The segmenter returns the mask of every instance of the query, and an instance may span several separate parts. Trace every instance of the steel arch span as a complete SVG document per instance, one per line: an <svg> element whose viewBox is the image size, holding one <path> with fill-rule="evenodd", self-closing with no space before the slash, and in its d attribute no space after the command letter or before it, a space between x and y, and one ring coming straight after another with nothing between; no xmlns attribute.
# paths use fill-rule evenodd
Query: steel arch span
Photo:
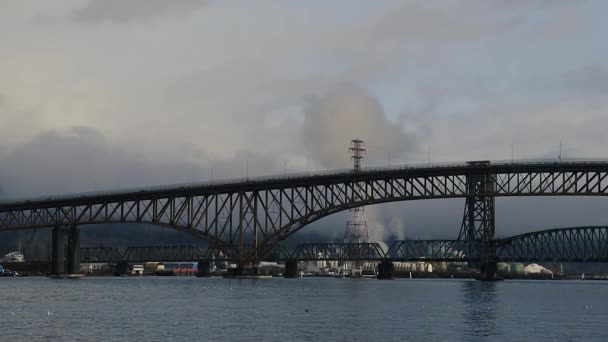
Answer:
<svg viewBox="0 0 608 342"><path fill-rule="evenodd" d="M271 253L275 245L308 224L326 216L354 207L387 202L425 199L452 198L483 199L506 196L605 196L608 192L608 161L552 161L504 163L474 162L448 165L414 166L379 169L367 169L357 172L343 171L241 180L229 182L128 191L89 194L0 203L0 230L107 223L146 223L173 227L200 235L227 255L244 263L261 260ZM490 227L481 232L481 239L487 242L493 239L493 226L482 225ZM468 240L480 240L478 232L468 227ZM471 204L470 227L476 222L472 213L479 210Z"/></svg>
<svg viewBox="0 0 608 342"><path fill-rule="evenodd" d="M501 239L493 240L491 244L495 251L494 261L521 262L608 262L608 226L583 226L575 227L559 228L532 232ZM483 261L479 253L480 247L480 241L452 240L400 240L393 243L387 253L387 258L394 261L435 261L476 262Z"/></svg>
<svg viewBox="0 0 608 342"><path fill-rule="evenodd" d="M586 227L576 227L560 228L528 233L502 239L496 241L496 254L499 261L574 262L608 262L608 226L588 226Z"/></svg>

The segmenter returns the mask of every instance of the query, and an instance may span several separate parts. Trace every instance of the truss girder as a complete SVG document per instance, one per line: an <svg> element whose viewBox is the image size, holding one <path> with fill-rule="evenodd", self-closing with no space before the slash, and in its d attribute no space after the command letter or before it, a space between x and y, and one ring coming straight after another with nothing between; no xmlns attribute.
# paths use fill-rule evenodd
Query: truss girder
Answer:
<svg viewBox="0 0 608 342"><path fill-rule="evenodd" d="M463 262L480 261L481 241L463 240L398 240L392 244L387 253L387 258L394 261L442 261Z"/></svg>
<svg viewBox="0 0 608 342"><path fill-rule="evenodd" d="M496 249L492 261L519 262L608 262L608 227L598 226L594 227L581 227L563 228L534 232L503 239L493 240L491 246ZM387 253L387 258L394 261L451 261L474 262L485 261L482 246L484 241L478 240L403 240L393 242Z"/></svg>
<svg viewBox="0 0 608 342"><path fill-rule="evenodd" d="M0 204L0 230L110 223L143 223L161 225L189 232L205 238L211 246L223 251L227 256L245 262L262 260L273 252L274 246L307 224L331 214L359 206L395 201L441 198L465 198L474 197L488 199L503 196L596 195L604 196L608 193L608 162L581 162L577 163L544 163L473 166L452 166L361 171L356 173L348 172L209 185L129 192L68 197ZM482 187L472 192L469 185L471 177L493 177L493 187Z"/></svg>
<svg viewBox="0 0 608 342"><path fill-rule="evenodd" d="M103 262L107 263L122 262L148 262L157 261L172 262L195 261L217 259L213 249L206 248L202 248L195 246L146 246L142 247L129 247L124 249L105 247L81 248L81 262Z"/></svg>
<svg viewBox="0 0 608 342"><path fill-rule="evenodd" d="M121 251L117 248L107 247L94 247L90 248L81 248L80 250L81 262L88 263L101 263L118 262L122 261L122 255Z"/></svg>
<svg viewBox="0 0 608 342"><path fill-rule="evenodd" d="M385 252L378 243L307 243L307 244L298 244L291 255L292 259L300 261L318 261L322 260L335 261L370 261L381 260L386 258Z"/></svg>
<svg viewBox="0 0 608 342"><path fill-rule="evenodd" d="M477 262L482 260L480 244L484 242L477 240L398 240L391 245L387 252L377 243L314 243L300 244L291 252L282 244L276 244L263 260L270 261L284 261L288 260L309 261L332 260L341 261L374 261L386 259L393 261L426 261ZM591 226L554 229L534 232L503 239L493 240L496 251L495 261L518 262L608 262L608 226ZM124 249L103 247L93 248L81 248L82 262L133 262L156 261L197 261L204 260L227 261L239 261L214 248L204 248L189 246L153 246L149 247L131 247Z"/></svg>
<svg viewBox="0 0 608 342"><path fill-rule="evenodd" d="M189 261L196 261L208 259L207 249L193 246L173 246L160 248L155 246L151 247L132 247L126 248L122 255L122 261L129 262L160 261L172 262Z"/></svg>
<svg viewBox="0 0 608 342"><path fill-rule="evenodd" d="M512 237L507 239L497 240L496 245L497 260L516 262L516 261L559 262L608 262L608 227L576 227L572 228L557 229L525 234Z"/></svg>

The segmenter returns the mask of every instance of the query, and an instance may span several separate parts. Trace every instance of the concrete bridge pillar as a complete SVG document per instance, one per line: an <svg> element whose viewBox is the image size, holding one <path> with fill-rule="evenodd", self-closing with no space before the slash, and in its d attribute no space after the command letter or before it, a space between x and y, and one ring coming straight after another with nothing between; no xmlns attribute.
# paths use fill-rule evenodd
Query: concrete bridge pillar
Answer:
<svg viewBox="0 0 608 342"><path fill-rule="evenodd" d="M56 275L75 274L80 272L80 252L79 229L75 226L69 229L61 226L57 226L53 228L52 235L52 249L51 274Z"/></svg>
<svg viewBox="0 0 608 342"><path fill-rule="evenodd" d="M65 274L65 247L66 230L59 226L53 227L52 236L52 257L51 274L58 275Z"/></svg>
<svg viewBox="0 0 608 342"><path fill-rule="evenodd" d="M116 266L114 274L116 276L120 276L128 274L129 270L129 264L126 262L120 262L116 264Z"/></svg>
<svg viewBox="0 0 608 342"><path fill-rule="evenodd" d="M298 264L296 260L287 260L285 263L285 269L283 274L284 278L297 278L298 276Z"/></svg>
<svg viewBox="0 0 608 342"><path fill-rule="evenodd" d="M79 241L80 230L76 227L72 227L68 232L68 244L67 267L67 274L75 274L80 273L80 239Z"/></svg>
<svg viewBox="0 0 608 342"><path fill-rule="evenodd" d="M196 276L199 277L206 277L211 276L211 263L208 261L199 261L198 263Z"/></svg>
<svg viewBox="0 0 608 342"><path fill-rule="evenodd" d="M499 280L497 276L497 263L494 261L485 261L487 262L482 262L480 265L480 275L478 279L479 280L486 281L490 281Z"/></svg>
<svg viewBox="0 0 608 342"><path fill-rule="evenodd" d="M478 280L487 281L491 281L498 280L497 272L496 251L496 244L494 240L490 240L482 245L481 261L479 265L479 275Z"/></svg>
<svg viewBox="0 0 608 342"><path fill-rule="evenodd" d="M394 279L394 265L391 261L387 260L383 260L378 264L378 268L377 279Z"/></svg>

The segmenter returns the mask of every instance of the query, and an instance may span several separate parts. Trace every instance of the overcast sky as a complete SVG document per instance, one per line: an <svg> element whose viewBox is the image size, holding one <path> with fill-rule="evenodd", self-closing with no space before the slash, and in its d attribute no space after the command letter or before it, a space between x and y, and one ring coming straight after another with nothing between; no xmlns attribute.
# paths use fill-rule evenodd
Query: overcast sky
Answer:
<svg viewBox="0 0 608 342"><path fill-rule="evenodd" d="M347 149L350 138L361 137L369 145L366 166L426 162L429 146L432 162L491 159L528 158L556 158L562 140L564 158L598 158L607 157L608 85L607 2L575 0L342 1L84 0L0 0L0 197L7 198L188 182L279 173L347 167L350 163ZM499 199L497 211L498 230L502 235L553 226L608 222L606 201L585 199ZM454 237L459 227L465 201L425 201L368 208L371 234L381 239L389 233L417 237ZM341 234L345 218L343 214L318 222L310 229Z"/></svg>

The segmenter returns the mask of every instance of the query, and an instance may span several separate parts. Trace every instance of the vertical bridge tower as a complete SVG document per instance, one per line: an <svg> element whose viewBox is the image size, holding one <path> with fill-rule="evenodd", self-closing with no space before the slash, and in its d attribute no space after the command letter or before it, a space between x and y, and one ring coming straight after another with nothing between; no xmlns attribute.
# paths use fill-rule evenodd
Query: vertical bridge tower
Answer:
<svg viewBox="0 0 608 342"><path fill-rule="evenodd" d="M495 230L495 200L494 196L496 189L496 176L491 174L482 173L467 176L467 194L463 219L458 239L470 242L468 245L467 255L471 258L478 258L480 261L479 265L480 277L483 280L493 280L496 276L496 249L494 244ZM489 161L468 162L469 165L480 166L490 165ZM473 265L469 261L469 266Z"/></svg>

